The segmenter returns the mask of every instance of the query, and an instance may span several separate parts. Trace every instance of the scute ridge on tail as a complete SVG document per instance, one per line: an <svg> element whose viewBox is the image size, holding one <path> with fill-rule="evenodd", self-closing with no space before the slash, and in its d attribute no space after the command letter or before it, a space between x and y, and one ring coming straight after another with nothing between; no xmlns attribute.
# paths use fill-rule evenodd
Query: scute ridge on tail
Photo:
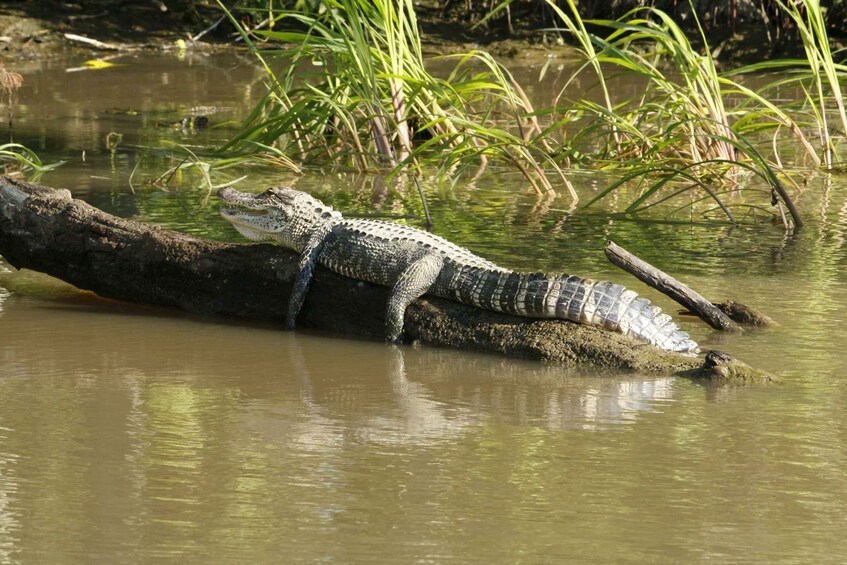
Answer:
<svg viewBox="0 0 847 565"><path fill-rule="evenodd" d="M671 317L648 299L621 285L607 281L597 281L572 275L558 274L505 272L476 267L454 266L458 273L450 271L440 287L436 284L434 288L435 295L445 293L456 300L482 308L529 317L564 319L580 323L598 326L628 335L661 348L679 352L697 352L698 347L688 334L680 329Z"/></svg>

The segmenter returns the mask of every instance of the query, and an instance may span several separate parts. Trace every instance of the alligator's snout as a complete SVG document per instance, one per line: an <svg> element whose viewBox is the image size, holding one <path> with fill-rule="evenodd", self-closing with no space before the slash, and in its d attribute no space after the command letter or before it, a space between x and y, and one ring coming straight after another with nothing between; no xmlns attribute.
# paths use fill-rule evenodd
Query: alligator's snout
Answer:
<svg viewBox="0 0 847 565"><path fill-rule="evenodd" d="M216 195L225 203L235 207L242 211L249 210L263 210L267 208L268 204L268 200L265 194L257 195L246 193L228 187L219 189Z"/></svg>

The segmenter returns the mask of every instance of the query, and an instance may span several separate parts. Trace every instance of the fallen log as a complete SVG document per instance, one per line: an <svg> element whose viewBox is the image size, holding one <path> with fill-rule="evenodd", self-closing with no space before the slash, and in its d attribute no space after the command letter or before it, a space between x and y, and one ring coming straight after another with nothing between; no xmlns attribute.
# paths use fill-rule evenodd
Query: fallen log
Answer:
<svg viewBox="0 0 847 565"><path fill-rule="evenodd" d="M0 253L12 266L40 271L107 298L149 305L169 307L207 316L225 316L283 323L292 280L297 269L297 256L284 248L269 244L233 244L198 238L149 224L115 217L71 197L70 192L0 177ZM427 297L412 304L406 312L405 337L425 344L504 354L513 357L691 377L748 382L768 382L775 379L726 355L725 363L733 362L732 371L717 371L701 359L661 350L607 330L556 320L532 320L487 311L444 300ZM389 292L387 288L349 279L319 266L298 321L298 326L379 339L384 335L383 315Z"/></svg>

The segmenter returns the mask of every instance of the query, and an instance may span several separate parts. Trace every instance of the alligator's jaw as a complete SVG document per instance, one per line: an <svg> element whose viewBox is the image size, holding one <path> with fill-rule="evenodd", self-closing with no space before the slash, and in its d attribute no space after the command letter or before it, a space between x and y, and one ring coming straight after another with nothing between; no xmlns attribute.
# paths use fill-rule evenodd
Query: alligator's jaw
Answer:
<svg viewBox="0 0 847 565"><path fill-rule="evenodd" d="M255 210L240 208L222 208L219 212L221 216L230 223L240 234L249 239L255 241L261 241L275 238L274 234L270 231L263 229L255 223L268 213L261 210Z"/></svg>
<svg viewBox="0 0 847 565"><path fill-rule="evenodd" d="M273 238L272 234L242 223L227 216L222 211L221 215L230 222L237 231L243 236L253 241L261 241L271 239Z"/></svg>
<svg viewBox="0 0 847 565"><path fill-rule="evenodd" d="M261 219L268 214L268 205L266 192L259 195L241 192L231 188L224 188L218 191L218 197L232 207L220 208L220 215L229 222L243 236L254 241L260 241L274 239L274 232L261 228Z"/></svg>

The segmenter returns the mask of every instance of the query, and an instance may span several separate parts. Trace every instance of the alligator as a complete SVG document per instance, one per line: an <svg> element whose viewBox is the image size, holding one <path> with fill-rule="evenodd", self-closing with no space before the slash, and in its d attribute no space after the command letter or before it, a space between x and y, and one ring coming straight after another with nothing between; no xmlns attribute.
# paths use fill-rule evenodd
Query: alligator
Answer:
<svg viewBox="0 0 847 565"><path fill-rule="evenodd" d="M648 300L618 284L563 274L519 273L499 266L439 236L406 225L375 219L349 218L308 194L288 187L273 187L260 194L243 193L232 188L222 188L217 195L226 204L219 212L242 235L253 241L271 240L299 253L298 271L289 300L286 324L292 329L302 306L317 262L340 275L392 288L386 312L386 338L392 342L400 341L406 308L412 302L426 293L475 307L532 318L555 318L598 326L630 336L663 349L696 354L698 345L673 322L672 318Z"/></svg>

